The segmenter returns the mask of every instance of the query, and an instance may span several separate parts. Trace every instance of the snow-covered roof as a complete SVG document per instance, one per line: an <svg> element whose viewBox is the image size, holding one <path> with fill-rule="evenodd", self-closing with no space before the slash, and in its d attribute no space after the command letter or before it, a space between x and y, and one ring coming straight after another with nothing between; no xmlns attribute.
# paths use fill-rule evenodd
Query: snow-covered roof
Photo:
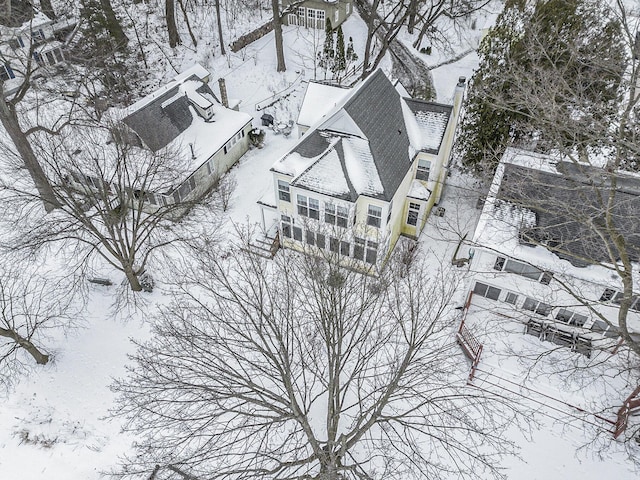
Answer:
<svg viewBox="0 0 640 480"><path fill-rule="evenodd" d="M143 108L160 97L164 96L167 92L180 86L188 79L200 80L200 83L205 83L205 81L208 77L209 73L205 68L198 64L196 64L182 72L173 78L170 82L144 97L128 107L126 111L129 115Z"/></svg>
<svg viewBox="0 0 640 480"><path fill-rule="evenodd" d="M291 184L354 201L360 194L390 201L409 171L417 150L438 151L453 107L408 99L404 100L381 70L377 70L358 86L350 90L331 108L316 107L315 118L310 118L313 109L305 109L304 118L312 127L284 157L274 164L271 170L294 177ZM335 92L335 87L318 84L309 84L307 106L319 101L313 94L326 89Z"/></svg>
<svg viewBox="0 0 640 480"><path fill-rule="evenodd" d="M611 284L611 270L597 264L611 264L606 243L593 227L603 220L603 206L598 204L598 195L604 203L609 197L607 181L612 177L609 172L589 165L573 163L557 157L508 148L499 164L474 235L474 243L552 271L570 272L573 277L605 285ZM638 176L617 172L616 176L617 186L611 219L625 240L627 251L633 262L639 262L640 255L640 180Z"/></svg>
<svg viewBox="0 0 640 480"><path fill-rule="evenodd" d="M313 82L309 82L307 86L301 108L298 117L297 124L305 126L311 126L337 106L351 91L350 89Z"/></svg>
<svg viewBox="0 0 640 480"><path fill-rule="evenodd" d="M421 151L426 151L437 154L442 143L452 110L451 106L411 99L403 99L402 104L404 117L412 147L416 150Z"/></svg>
<svg viewBox="0 0 640 480"><path fill-rule="evenodd" d="M207 84L202 80L207 78L208 73L203 67L196 65L176 77L173 81L127 108L122 114L124 123L129 126L153 152L166 147L190 156L194 168L203 163L226 144L233 136L253 119L249 114L229 109L221 105ZM210 120L206 120L195 110L194 105L204 110L211 110L214 114Z"/></svg>

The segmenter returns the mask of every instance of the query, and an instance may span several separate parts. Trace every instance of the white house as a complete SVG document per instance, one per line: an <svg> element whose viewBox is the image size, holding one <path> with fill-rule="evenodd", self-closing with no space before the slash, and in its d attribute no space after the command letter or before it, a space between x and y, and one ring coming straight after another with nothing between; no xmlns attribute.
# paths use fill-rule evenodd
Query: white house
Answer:
<svg viewBox="0 0 640 480"><path fill-rule="evenodd" d="M156 192L148 194L149 202L154 205L183 202L197 197L210 189L220 177L233 166L248 149L252 118L249 114L228 108L220 102L209 86L209 71L197 64L174 77L172 81L127 108L121 119L128 132L125 136L127 141L155 152L166 149L180 155L190 165L186 170L190 172L181 184L166 192ZM221 97L226 98L226 91Z"/></svg>
<svg viewBox="0 0 640 480"><path fill-rule="evenodd" d="M415 238L419 235L431 209L439 200L446 173L465 85L463 78L457 88L454 105L445 105L402 97L382 71L378 70L342 97L331 110L317 109L316 119L305 119L310 127L289 152L272 166L274 186L273 199L262 200L264 227L269 230L268 217L277 224L282 246L319 253L325 251L336 253L368 269L386 259L401 234ZM309 93L322 91L308 88L301 112L319 101Z"/></svg>
<svg viewBox="0 0 640 480"><path fill-rule="evenodd" d="M615 247L597 234L598 222L603 222L607 210L601 206L609 198L611 173L601 168L576 163L556 157L508 148L496 172L473 238L470 267L473 277L469 288L471 304L480 306L524 324L525 332L589 355L593 348L604 348L616 342L622 285L611 260ZM637 267L640 254L640 175L617 172L615 176L617 183L610 219L625 240L627 252ZM640 335L640 297L635 294L627 320L628 330L634 335ZM635 292L640 292L636 267L633 274Z"/></svg>
<svg viewBox="0 0 640 480"><path fill-rule="evenodd" d="M53 21L39 11L28 21L17 27L0 26L0 80L5 83L4 88L5 92L10 92L20 83L25 71L25 66L30 55L35 63L35 68L31 67L33 72L38 68L45 68L60 64L65 61L65 47L63 42L64 38L75 26L75 22L64 19Z"/></svg>

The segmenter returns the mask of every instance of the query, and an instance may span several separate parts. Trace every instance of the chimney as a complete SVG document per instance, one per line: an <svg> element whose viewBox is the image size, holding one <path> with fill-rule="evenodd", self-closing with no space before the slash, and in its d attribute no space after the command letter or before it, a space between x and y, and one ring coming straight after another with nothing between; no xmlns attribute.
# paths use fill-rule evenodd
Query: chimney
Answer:
<svg viewBox="0 0 640 480"><path fill-rule="evenodd" d="M219 81L219 86L221 98L222 105L227 108L229 108L228 96L227 93L226 86L224 78L219 78L218 83Z"/></svg>
<svg viewBox="0 0 640 480"><path fill-rule="evenodd" d="M454 95L454 100L453 105L457 115L461 107L465 92L466 88L466 77L462 76L458 78L458 82L455 88Z"/></svg>

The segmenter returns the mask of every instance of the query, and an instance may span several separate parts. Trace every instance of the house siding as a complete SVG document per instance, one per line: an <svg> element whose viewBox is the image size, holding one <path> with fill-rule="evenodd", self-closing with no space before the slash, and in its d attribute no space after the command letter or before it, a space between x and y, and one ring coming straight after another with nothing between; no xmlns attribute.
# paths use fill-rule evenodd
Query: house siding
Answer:
<svg viewBox="0 0 640 480"><path fill-rule="evenodd" d="M474 254L470 269L474 274L469 286L469 292L473 291L476 281L500 289L500 295L493 308L499 310L502 314L524 322L529 318L537 318L555 322L577 332L587 334L595 339L601 338L601 334L590 331L598 316L558 284L554 279L547 285L537 280L527 278L518 274L494 270L495 261L498 256L525 263L523 260L483 249L477 249ZM613 303L601 303L600 299L605 289L609 288L621 290L621 286L613 285L603 285L576 278L562 271L545 270L570 285L573 290L580 293L582 298L614 325L617 325L618 307ZM587 317L587 319L582 327L571 326L555 318L561 307ZM524 300L528 297L552 306L551 314L544 316L522 308ZM627 319L629 326L640 327L640 313L630 309ZM517 294L518 298L515 304L505 303L507 293ZM473 302L483 303L488 300L474 296ZM463 257L465 252L460 252Z"/></svg>
<svg viewBox="0 0 640 480"><path fill-rule="evenodd" d="M297 16L298 14L298 8L301 7L305 9L305 25L301 25L297 23L289 23L289 14L284 17L283 22L284 25L295 25L309 28L312 27L306 24L307 14L307 9L321 10L325 12L325 21L330 18L333 29L335 29L347 19L353 9L352 3L340 1L334 2L328 2L321 0L308 0L300 5L296 6L290 14ZM293 3L291 0L283 0L283 8L286 8Z"/></svg>

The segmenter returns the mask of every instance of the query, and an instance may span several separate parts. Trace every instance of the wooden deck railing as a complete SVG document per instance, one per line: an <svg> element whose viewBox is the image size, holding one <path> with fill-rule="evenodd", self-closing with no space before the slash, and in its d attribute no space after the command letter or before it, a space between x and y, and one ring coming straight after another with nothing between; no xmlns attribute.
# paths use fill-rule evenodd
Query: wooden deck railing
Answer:
<svg viewBox="0 0 640 480"><path fill-rule="evenodd" d="M466 356L471 360L471 367L468 379L468 383L471 383L475 375L476 371L482 352L483 346L468 328L465 323L467 314L472 298L473 292L470 292L464 308L460 326L456 335L456 339Z"/></svg>

